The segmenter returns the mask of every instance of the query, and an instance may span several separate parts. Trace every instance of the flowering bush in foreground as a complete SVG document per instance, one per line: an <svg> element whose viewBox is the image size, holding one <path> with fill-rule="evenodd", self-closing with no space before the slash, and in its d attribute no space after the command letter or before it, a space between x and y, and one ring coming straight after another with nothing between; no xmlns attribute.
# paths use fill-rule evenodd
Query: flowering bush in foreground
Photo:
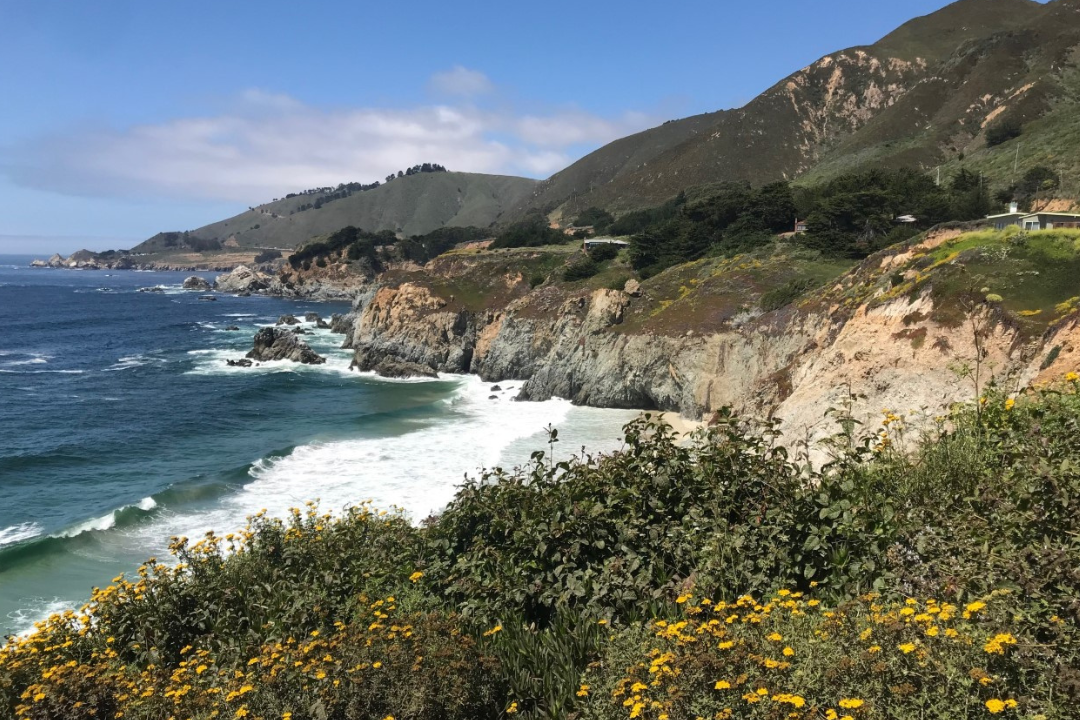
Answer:
<svg viewBox="0 0 1080 720"><path fill-rule="evenodd" d="M552 464L539 452L524 470L488 473L464 486L442 516L420 526L362 504L332 516L311 505L281 520L258 513L240 533L173 542L174 565L149 560L131 580L121 575L80 610L52 617L28 637L11 639L0 651L0 717L23 720L260 718L264 720L559 718L752 718L830 719L1075 718L1080 697L1080 378L1071 373L1062 385L1011 398L991 388L973 407L957 409L909 453L900 451L904 418L888 411L880 429L856 438L847 412L835 462L818 470L799 463L778 443L775 423L747 423L728 411L685 446L648 418L628 425L626 449L613 455Z"/></svg>
<svg viewBox="0 0 1080 720"><path fill-rule="evenodd" d="M731 603L684 595L677 599L683 612L670 621L660 620L619 633L603 650L603 659L591 667L578 691L587 697L584 716L597 719L734 718L815 718L838 719L987 717L1009 711L1013 717L1066 717L1063 707L1056 703L1048 673L1054 668L1045 647L1017 637L1018 628L1003 607L1004 592L962 606L933 599L889 603L872 593L831 609L799 592L785 591L757 600L747 595Z"/></svg>

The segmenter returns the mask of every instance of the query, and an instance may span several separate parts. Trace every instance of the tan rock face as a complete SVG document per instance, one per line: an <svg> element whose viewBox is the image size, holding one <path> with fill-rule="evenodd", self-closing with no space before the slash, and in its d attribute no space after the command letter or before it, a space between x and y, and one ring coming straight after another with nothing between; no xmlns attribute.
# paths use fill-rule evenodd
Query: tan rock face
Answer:
<svg viewBox="0 0 1080 720"><path fill-rule="evenodd" d="M908 416L912 433L955 403L973 401L992 379L1011 390L1045 378L1058 376L1080 363L1080 322L1067 323L1047 338L1025 345L1008 326L993 323L988 310L980 310L959 328L944 327L930 320L934 308L930 297L900 298L874 307L862 306L843 316L834 311L792 312L767 324L753 324L721 333L674 337L619 332L629 297L622 291L604 290L564 299L545 314L526 312L530 298L518 298L503 308L477 313L451 312L446 301L424 287L407 284L379 289L362 309L353 338L361 366L388 357L425 364L434 369L476 373L488 380L523 379L522 399L568 398L580 404L680 411L689 417L705 417L725 406L760 416L774 413L789 439L819 441L838 432L837 422L824 416L828 408L840 408L856 397L851 410L867 430L876 427L884 408ZM1054 362L1043 368L1056 346Z"/></svg>

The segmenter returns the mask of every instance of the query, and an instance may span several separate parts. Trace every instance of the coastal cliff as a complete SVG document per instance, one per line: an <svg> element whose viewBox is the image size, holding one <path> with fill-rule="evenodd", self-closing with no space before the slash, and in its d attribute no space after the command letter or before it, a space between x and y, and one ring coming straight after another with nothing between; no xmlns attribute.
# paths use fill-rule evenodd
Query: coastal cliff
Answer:
<svg viewBox="0 0 1080 720"><path fill-rule="evenodd" d="M386 359L419 364L441 372L474 373L488 381L524 380L520 400L543 400L557 395L585 405L674 411L698 419L725 407L780 417L787 433L813 440L835 433L836 423L824 410L847 406L860 422L872 421L886 407L928 422L957 402L973 400L992 381L1012 392L1074 362L1080 328L1072 309L1059 307L1060 318L1040 317L1042 310L1028 310L1018 318L991 295L946 291L968 263L985 262L985 247L958 251L966 237L949 231L876 255L825 285L766 313L760 290L746 285L737 308L709 288L742 272L770 272L770 261L738 257L679 268L675 301L663 297L673 283L668 273L643 282L639 293L553 282L533 288L499 256L446 257L423 268L395 269L369 281L357 297L346 346L355 349L355 367L368 371ZM1069 299L1066 288L1046 301L1056 306ZM1023 267L1018 257L1004 258L1014 271Z"/></svg>

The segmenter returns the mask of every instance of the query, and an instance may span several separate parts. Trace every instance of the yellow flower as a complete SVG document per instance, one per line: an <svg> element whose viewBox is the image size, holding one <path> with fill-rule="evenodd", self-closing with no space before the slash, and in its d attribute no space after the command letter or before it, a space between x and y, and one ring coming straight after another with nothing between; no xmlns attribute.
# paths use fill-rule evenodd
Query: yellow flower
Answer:
<svg viewBox="0 0 1080 720"><path fill-rule="evenodd" d="M381 661L377 661L372 664L373 669L379 669L383 666L382 665Z"/></svg>
<svg viewBox="0 0 1080 720"><path fill-rule="evenodd" d="M783 641L783 637L779 633L774 631L765 638L771 641L778 642Z"/></svg>
<svg viewBox="0 0 1080 720"><path fill-rule="evenodd" d="M723 690L730 689L731 685L728 681L724 680L720 680L715 683L714 689L719 690Z"/></svg>
<svg viewBox="0 0 1080 720"><path fill-rule="evenodd" d="M420 571L416 571L409 576L409 580L414 583L418 581L424 574Z"/></svg>
<svg viewBox="0 0 1080 720"><path fill-rule="evenodd" d="M586 684L582 684L576 694L579 697L588 697L589 693L590 686Z"/></svg>
<svg viewBox="0 0 1080 720"><path fill-rule="evenodd" d="M997 714L1002 712L1005 710L1006 706L1005 702L999 699L994 698L986 701L985 705L988 711L992 714Z"/></svg>
<svg viewBox="0 0 1080 720"><path fill-rule="evenodd" d="M236 711L235 716L237 718L242 718L248 716L249 712L245 706L242 706Z"/></svg>
<svg viewBox="0 0 1080 720"><path fill-rule="evenodd" d="M868 648L868 652L872 654L875 653L880 652L882 648L878 645L873 645Z"/></svg>
<svg viewBox="0 0 1080 720"><path fill-rule="evenodd" d="M857 709L863 706L865 702L861 699L855 698L844 698L839 701L840 708L849 709Z"/></svg>
<svg viewBox="0 0 1080 720"><path fill-rule="evenodd" d="M501 624L499 624L489 630L485 631L483 634L484 637L489 637L494 635L503 630Z"/></svg>
<svg viewBox="0 0 1080 720"><path fill-rule="evenodd" d="M1015 405L1015 400L1012 398L1008 398L1005 403L1005 407L1006 411L1011 411Z"/></svg>
<svg viewBox="0 0 1080 720"><path fill-rule="evenodd" d="M916 649L915 645L911 643L905 643L898 646L898 649L902 651L904 654L908 654L912 652Z"/></svg>
<svg viewBox="0 0 1080 720"><path fill-rule="evenodd" d="M1004 645L1015 645L1017 641L1015 637L1008 633L999 634L988 640L984 647L985 652L992 654L1004 654Z"/></svg>
<svg viewBox="0 0 1080 720"><path fill-rule="evenodd" d="M677 597L676 602L677 604L681 604L686 603L691 596L687 595L681 595Z"/></svg>
<svg viewBox="0 0 1080 720"><path fill-rule="evenodd" d="M838 720L838 714L836 710L832 708L828 708L826 711L826 720Z"/></svg>
<svg viewBox="0 0 1080 720"><path fill-rule="evenodd" d="M726 650L731 648L735 645L734 641L723 641L718 644L718 648L722 650Z"/></svg>
<svg viewBox="0 0 1080 720"><path fill-rule="evenodd" d="M505 710L506 714L514 714L518 712L518 703L514 700ZM392 718L388 718L388 720L392 720Z"/></svg>
<svg viewBox="0 0 1080 720"><path fill-rule="evenodd" d="M976 601L969 604L965 607L966 612L970 613L974 613L980 611L986 607L985 603L980 601Z"/></svg>
<svg viewBox="0 0 1080 720"><path fill-rule="evenodd" d="M789 657L794 655L795 651L790 647L785 647L782 652L784 656L785 656Z"/></svg>
<svg viewBox="0 0 1080 720"><path fill-rule="evenodd" d="M1075 382L1080 381L1080 376L1075 372L1069 372L1064 377L1065 381L1070 382Z"/></svg>

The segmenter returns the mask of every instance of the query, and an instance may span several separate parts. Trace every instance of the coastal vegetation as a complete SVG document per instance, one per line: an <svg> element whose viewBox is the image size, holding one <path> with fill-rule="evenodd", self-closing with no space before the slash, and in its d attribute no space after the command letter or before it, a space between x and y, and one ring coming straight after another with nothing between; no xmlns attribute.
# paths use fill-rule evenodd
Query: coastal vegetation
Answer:
<svg viewBox="0 0 1080 720"><path fill-rule="evenodd" d="M776 423L722 412L685 444L648 416L627 426L623 451L556 462L542 450L523 468L493 470L466 481L444 513L415 526L399 513L361 503L332 515L312 503L283 519L256 514L242 532L173 541L174 562L151 559L131 577L119 576L81 609L54 616L0 650L0 712L16 718L500 718L834 718L1071 717L1080 693L1080 639L1077 635L1080 553L1080 376L1068 372L1058 384L1013 395L993 386L913 439L906 414L884 409L878 427L860 428L852 414L855 396L827 411L837 422L827 462L812 466L796 444L779 437Z"/></svg>

